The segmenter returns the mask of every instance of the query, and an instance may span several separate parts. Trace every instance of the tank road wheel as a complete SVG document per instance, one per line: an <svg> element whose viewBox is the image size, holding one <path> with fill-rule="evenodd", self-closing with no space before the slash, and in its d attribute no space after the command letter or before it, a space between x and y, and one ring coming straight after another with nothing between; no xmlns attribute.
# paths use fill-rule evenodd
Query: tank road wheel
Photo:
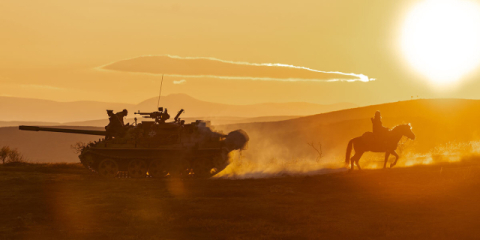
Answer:
<svg viewBox="0 0 480 240"><path fill-rule="evenodd" d="M173 177L183 177L187 175L188 175L189 170L188 172L189 165L186 159L180 158L178 159L173 159L169 162L168 171L170 176Z"/></svg>
<svg viewBox="0 0 480 240"><path fill-rule="evenodd" d="M148 170L149 175L155 178L159 178L164 177L167 175L168 171L168 166L164 160L153 160L150 164Z"/></svg>
<svg viewBox="0 0 480 240"><path fill-rule="evenodd" d="M104 159L104 160L100 162L98 169L99 174L104 177L113 178L117 176L118 172L119 169L117 164L114 160L110 159Z"/></svg>
<svg viewBox="0 0 480 240"><path fill-rule="evenodd" d="M144 178L146 175L147 169L147 165L145 161L136 159L131 161L130 160L128 167L128 175L133 178Z"/></svg>
<svg viewBox="0 0 480 240"><path fill-rule="evenodd" d="M192 164L192 167L194 174L195 177L203 178L207 178L212 176L212 165L208 158L197 158L196 160L195 158Z"/></svg>

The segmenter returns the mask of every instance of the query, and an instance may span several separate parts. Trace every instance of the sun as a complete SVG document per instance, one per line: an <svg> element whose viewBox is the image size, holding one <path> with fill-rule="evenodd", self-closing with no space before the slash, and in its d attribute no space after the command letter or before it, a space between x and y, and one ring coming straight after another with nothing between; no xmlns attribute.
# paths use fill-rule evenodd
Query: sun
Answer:
<svg viewBox="0 0 480 240"><path fill-rule="evenodd" d="M417 3L407 15L402 29L401 42L402 51L409 63L418 71L424 75L436 85L448 85L458 81L464 76L478 66L480 62L480 7L476 2L465 0L426 0Z"/></svg>

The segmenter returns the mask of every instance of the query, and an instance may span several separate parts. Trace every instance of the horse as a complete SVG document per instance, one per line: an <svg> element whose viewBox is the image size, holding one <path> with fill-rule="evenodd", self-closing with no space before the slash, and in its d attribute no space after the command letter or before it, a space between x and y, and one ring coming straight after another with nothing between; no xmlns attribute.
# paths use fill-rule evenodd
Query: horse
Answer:
<svg viewBox="0 0 480 240"><path fill-rule="evenodd" d="M348 165L351 161L351 167L350 171L354 169L354 163L356 164L359 170L361 170L359 163L359 161L363 154L368 151L375 152L385 152L385 157L384 168L386 168L387 161L390 154L395 155L395 161L389 166L391 167L395 166L399 157L399 156L395 151L401 138L404 136L413 140L415 139L415 135L410 124L402 124L395 127L391 130L387 130L386 132L382 134L383 136L379 138L375 136L372 132L365 132L362 136L354 138L350 140L347 146L345 163ZM351 151L353 146L355 152L354 156L350 160Z"/></svg>

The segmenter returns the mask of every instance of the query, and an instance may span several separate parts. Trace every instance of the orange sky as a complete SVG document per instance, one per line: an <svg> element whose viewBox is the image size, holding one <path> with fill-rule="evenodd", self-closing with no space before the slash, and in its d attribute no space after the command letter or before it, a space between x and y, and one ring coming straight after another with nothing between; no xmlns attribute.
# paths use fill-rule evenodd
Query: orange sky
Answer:
<svg viewBox="0 0 480 240"><path fill-rule="evenodd" d="M98 70L100 66L145 55L192 57L210 57L229 61L253 63L281 63L324 71L335 71L365 75L377 81L365 82L266 81L262 80L198 77L166 76L162 94L185 93L202 100L238 104L246 103L303 101L319 103L352 102L361 105L409 99L413 94L424 98L444 97L479 98L479 69L463 79L462 84L454 88L440 91L432 87L423 76L413 71L405 62L399 51L398 37L402 20L408 10L416 1L392 1L378 0L366 1L348 0L326 1L206 1L108 1L104 0L86 1L70 1L54 0L35 1L5 0L0 2L0 95L47 99L63 101L90 100L136 103L158 94L160 75Z"/></svg>

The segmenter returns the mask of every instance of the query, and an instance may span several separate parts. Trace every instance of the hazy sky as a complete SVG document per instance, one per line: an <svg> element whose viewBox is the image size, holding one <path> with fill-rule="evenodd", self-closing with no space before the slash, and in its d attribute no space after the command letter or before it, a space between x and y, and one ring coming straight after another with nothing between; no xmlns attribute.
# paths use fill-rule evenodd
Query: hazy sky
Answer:
<svg viewBox="0 0 480 240"><path fill-rule="evenodd" d="M185 93L203 100L239 104L246 103L303 101L319 103L352 102L361 105L409 99L413 95L425 98L442 97L480 98L479 68L462 78L457 86L440 89L434 86L408 64L402 54L399 41L403 22L406 15L415 4L422 1L350 0L322 1L269 1L247 0L234 2L221 0L211 1L105 0L83 1L45 0L41 1L1 0L0 8L0 95L58 100L62 101L91 100L136 103L158 94L161 75L117 71L103 71L100 67L123 60L149 55L160 56L169 55L183 57L208 57L232 62L253 63L280 63L322 71L361 74L377 80L366 82L281 81L278 76L268 80L247 78L190 77L166 72L162 94ZM270 73L260 69L248 73L264 77Z"/></svg>

